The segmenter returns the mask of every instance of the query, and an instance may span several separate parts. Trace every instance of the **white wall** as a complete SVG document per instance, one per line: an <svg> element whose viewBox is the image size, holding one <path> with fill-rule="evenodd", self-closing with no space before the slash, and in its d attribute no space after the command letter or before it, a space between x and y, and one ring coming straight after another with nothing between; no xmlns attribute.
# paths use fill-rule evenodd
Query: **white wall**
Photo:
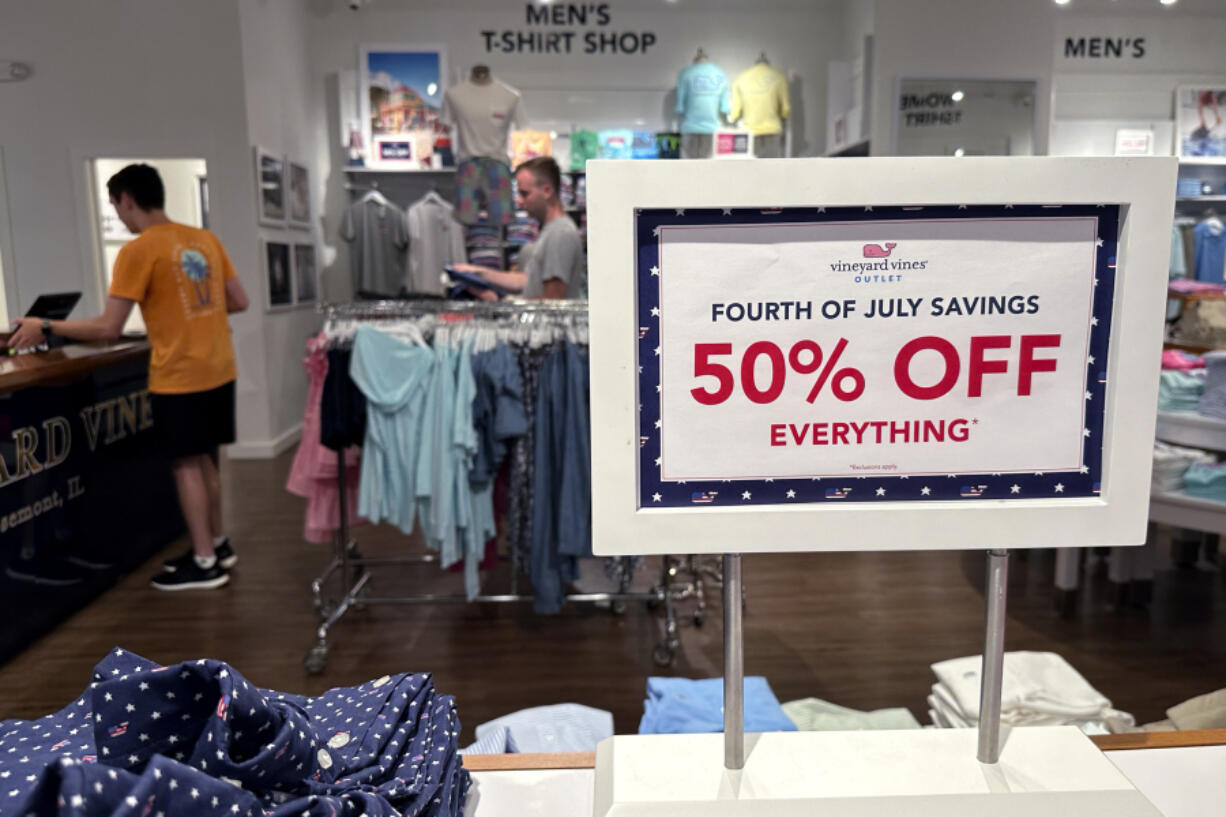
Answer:
<svg viewBox="0 0 1226 817"><path fill-rule="evenodd" d="M323 81L315 81L307 60L308 34L307 5L301 0L240 0L239 7L249 144L259 146L307 165L310 172L313 223L309 232L296 229L259 227L258 234L266 238L297 242L316 242L326 163L318 160L325 138ZM307 337L320 329L321 319L312 307L262 314L267 297L262 258L257 265L261 276L251 292L254 312L261 315L260 342L264 351L263 374L258 382L239 383L239 388L262 389L266 396L270 435L233 453L258 455L270 453L269 444L281 446L293 440L293 430L301 423L308 382L301 362Z"/></svg>
<svg viewBox="0 0 1226 817"><path fill-rule="evenodd" d="M1047 0L875 0L873 7L874 50L871 154L889 155L898 99L897 82L900 77L1036 80L1036 154L1047 153L1051 93L1053 17L1057 7Z"/></svg>
<svg viewBox="0 0 1226 817"><path fill-rule="evenodd" d="M588 127L619 126L661 129L672 125L676 73L690 63L699 46L733 79L765 50L773 65L798 78L793 84L793 152L808 155L821 154L825 139L826 62L843 56L843 1L835 0L691 0L674 4L656 0L611 0L609 31L651 32L658 38L646 53L618 55L487 53L481 31L547 31L551 28L527 25L525 8L539 4L501 0L458 0L435 4L411 0L378 0L353 13L337 0L310 0L311 66L313 88L322 89L339 69L357 69L359 44L443 44L447 50L451 83L463 78L473 64L487 63L499 78L521 90L530 121L548 128L569 131L571 124ZM332 166L327 192L323 240L337 254L325 270L324 292L331 298L348 296L348 251L336 234L339 217L349 200L343 188L343 151L330 147L337 142L335 100L331 100L317 141L325 149L319 158ZM598 27L563 26L563 30L577 30L576 51L584 33Z"/></svg>
<svg viewBox="0 0 1226 817"><path fill-rule="evenodd" d="M1059 16L1054 36L1055 92L1054 118L1060 120L1172 120L1175 87L1187 84L1221 88L1226 82L1226 4L1218 4L1213 11L1199 7L1186 9L1179 5L1166 9L1103 11L1092 14L1072 14ZM1140 57L1107 58L1091 59L1066 56L1064 46L1068 38L1144 39L1144 54Z"/></svg>

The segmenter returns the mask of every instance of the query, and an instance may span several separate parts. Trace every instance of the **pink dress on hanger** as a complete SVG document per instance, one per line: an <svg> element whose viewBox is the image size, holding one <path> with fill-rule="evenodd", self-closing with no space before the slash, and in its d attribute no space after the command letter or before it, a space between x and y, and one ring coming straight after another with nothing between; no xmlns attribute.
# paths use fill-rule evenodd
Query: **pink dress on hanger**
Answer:
<svg viewBox="0 0 1226 817"><path fill-rule="evenodd" d="M304 521L304 539L313 543L326 543L331 541L340 524L337 475L337 454L320 443L320 406L323 386L327 371L326 341L322 333L308 341L304 364L309 379L307 399L303 417L302 436L287 479L286 490L307 499ZM351 446L344 453L346 468L347 508L356 509L358 501L360 449ZM350 510L350 526L367 523Z"/></svg>

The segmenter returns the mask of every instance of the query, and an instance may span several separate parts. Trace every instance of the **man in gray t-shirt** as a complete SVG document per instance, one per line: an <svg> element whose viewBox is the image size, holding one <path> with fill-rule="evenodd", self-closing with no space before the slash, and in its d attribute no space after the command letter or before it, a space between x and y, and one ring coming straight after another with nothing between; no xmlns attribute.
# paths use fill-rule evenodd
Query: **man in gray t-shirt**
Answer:
<svg viewBox="0 0 1226 817"><path fill-rule="evenodd" d="M528 298L549 299L582 299L586 281L586 262L581 238L575 224L567 215L559 200L560 173L557 163L550 157L536 157L525 162L517 169L518 205L543 225L538 239L521 250L518 272L495 270L473 265L456 265L457 269L479 275L495 285ZM493 298L493 293L487 290L473 290L482 297Z"/></svg>

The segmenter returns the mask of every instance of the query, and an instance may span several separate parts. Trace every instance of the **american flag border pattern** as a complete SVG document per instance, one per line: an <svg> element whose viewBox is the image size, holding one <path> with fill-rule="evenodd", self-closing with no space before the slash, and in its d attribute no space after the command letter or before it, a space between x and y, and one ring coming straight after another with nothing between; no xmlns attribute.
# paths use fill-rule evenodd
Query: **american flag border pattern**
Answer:
<svg viewBox="0 0 1226 817"><path fill-rule="evenodd" d="M1102 445L1107 384L1106 375L1113 308L1120 207L1106 204L1002 205L961 205L753 208L648 208L635 209L637 325L640 331L636 346L639 454L637 499L639 508L727 507L858 502L1024 500L1099 497L1102 478ZM1098 235L1089 350L1086 366L1086 390L1089 395L1085 427L1089 431L1079 471L1069 471L894 477L859 476L662 482L657 461L660 456L660 399L655 388L660 384L659 358L654 352L659 340L659 286L652 269L659 267L658 227L675 226L905 220L924 219L1048 218L1060 216L1098 218Z"/></svg>

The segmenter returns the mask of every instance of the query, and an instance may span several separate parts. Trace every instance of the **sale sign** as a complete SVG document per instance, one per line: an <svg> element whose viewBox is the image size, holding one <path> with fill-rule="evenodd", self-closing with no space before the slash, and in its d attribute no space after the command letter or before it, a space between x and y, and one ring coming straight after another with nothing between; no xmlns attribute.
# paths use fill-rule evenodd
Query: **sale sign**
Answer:
<svg viewBox="0 0 1226 817"><path fill-rule="evenodd" d="M639 395L639 507L1094 497L1100 490L1107 361L1119 217L1117 205L1059 205L637 210L636 214Z"/></svg>

